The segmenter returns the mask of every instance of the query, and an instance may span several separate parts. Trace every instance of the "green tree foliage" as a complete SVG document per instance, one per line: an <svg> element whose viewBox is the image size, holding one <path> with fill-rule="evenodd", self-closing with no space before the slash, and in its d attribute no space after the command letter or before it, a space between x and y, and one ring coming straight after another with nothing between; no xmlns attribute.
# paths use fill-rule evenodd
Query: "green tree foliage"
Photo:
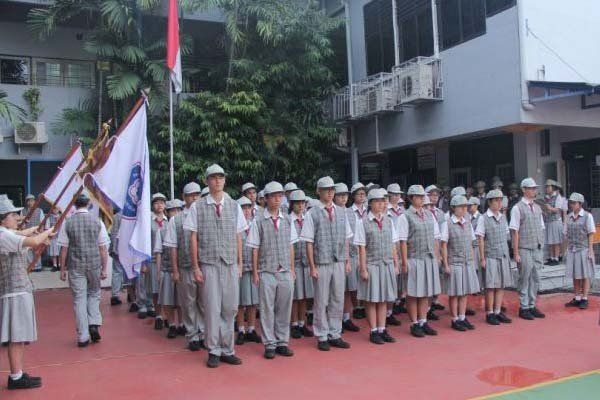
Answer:
<svg viewBox="0 0 600 400"><path fill-rule="evenodd" d="M15 127L21 122L22 122L26 114L24 109L16 105L8 100L8 95L4 90L0 90L0 120L5 120L11 125Z"/></svg>

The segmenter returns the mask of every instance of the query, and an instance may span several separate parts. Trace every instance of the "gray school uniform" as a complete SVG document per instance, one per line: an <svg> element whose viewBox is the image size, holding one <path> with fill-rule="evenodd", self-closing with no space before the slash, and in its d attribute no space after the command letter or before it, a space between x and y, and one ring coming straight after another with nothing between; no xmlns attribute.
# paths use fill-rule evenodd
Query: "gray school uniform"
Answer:
<svg viewBox="0 0 600 400"><path fill-rule="evenodd" d="M246 245L249 229L247 229L242 235L242 255L243 269L242 276L240 279L240 295L239 306L257 306L259 303L259 288L252 281L252 248Z"/></svg>
<svg viewBox="0 0 600 400"><path fill-rule="evenodd" d="M482 290L485 289L485 271L481 268L480 264L479 251L479 244L477 239L475 239L472 244L473 246L473 254L474 258L473 263L475 269L476 269L480 287ZM482 216L482 214L478 212L474 215L471 215L471 225L474 232L476 228L479 220Z"/></svg>
<svg viewBox="0 0 600 400"><path fill-rule="evenodd" d="M303 241L299 241L294 244L295 271L296 277L294 285L294 300L299 300L312 299L314 296L314 290L312 277L310 275L310 269L307 256L306 243ZM290 220L299 237L301 235L303 220L298 219L293 212L290 216Z"/></svg>
<svg viewBox="0 0 600 400"><path fill-rule="evenodd" d="M27 272L28 265L27 250L21 246L25 238L0 226L0 339L2 343L12 342L16 343L23 342L32 342L37 340L37 328L32 283Z"/></svg>
<svg viewBox="0 0 600 400"><path fill-rule="evenodd" d="M58 257L60 253L60 247L58 244L58 239L55 235L50 241L50 243L47 248L46 251L47 256L52 257ZM50 214L47 219L45 229L51 228L55 226L59 218L59 214Z"/></svg>
<svg viewBox="0 0 600 400"><path fill-rule="evenodd" d="M358 287L359 275L359 271L358 248L351 243L349 248L350 266L351 268L350 273L346 274L346 291L357 291ZM365 219L367 212L364 208L362 215L354 205L346 209L347 217L352 230L354 232L357 220L363 220Z"/></svg>
<svg viewBox="0 0 600 400"><path fill-rule="evenodd" d="M484 241L484 253L486 262L486 266L484 271L485 281L485 288L490 289L502 289L510 287L514 287L510 266L510 256L508 244L508 224L505 215L500 212L497 219L491 212L481 216L477 226L478 234L483 233ZM483 225L482 231L478 226Z"/></svg>
<svg viewBox="0 0 600 400"><path fill-rule="evenodd" d="M397 210L393 210L391 206L388 206L388 215L392 220L395 228L398 232L398 223L399 217L405 212L404 206L400 204ZM397 281L396 285L398 292L397 298L400 298L401 294L406 290L406 277L401 270L396 279ZM398 254L400 254L399 249L398 250Z"/></svg>
<svg viewBox="0 0 600 400"><path fill-rule="evenodd" d="M146 264L147 272L139 276L136 281L136 300L139 307L139 311L144 312L154 310L153 295L158 294L159 292L159 272L156 263L155 255L153 254L150 262ZM162 227L157 221L156 216L153 215L151 223L151 248L154 249L156 244L156 234L158 230L162 231L166 228L168 220L164 219L162 221Z"/></svg>
<svg viewBox="0 0 600 400"><path fill-rule="evenodd" d="M161 253L161 263L160 276L159 291L157 303L160 305L169 306L177 306L177 286L172 277L172 266L171 261L170 248L164 246L166 232L164 236L159 229L156 234L156 245L154 249L154 254Z"/></svg>
<svg viewBox="0 0 600 400"><path fill-rule="evenodd" d="M434 210L430 210L438 226L438 230L441 232L444 225L449 217L449 213L445 213L442 209L436 207ZM441 263L441 256L438 263L439 265L440 284L441 290L444 294L446 291L447 281L447 277L443 270L443 267Z"/></svg>
<svg viewBox="0 0 600 400"><path fill-rule="evenodd" d="M44 218L44 213L41 208L37 208L32 214L30 218L23 228L27 228L26 229L39 226ZM32 249L28 249L27 252L28 262L31 263L34 258L34 252ZM37 271L42 269L41 260L41 256L33 269ZM21 215L23 217L27 215L30 210L26 208L22 210Z"/></svg>
<svg viewBox="0 0 600 400"><path fill-rule="evenodd" d="M594 261L588 257L589 251L589 246L588 235L595 232L595 229L592 215L582 209L576 218L572 212L568 215L565 229L567 242L566 263L566 277L572 279L593 279L595 275L594 268Z"/></svg>
<svg viewBox="0 0 600 400"><path fill-rule="evenodd" d="M113 223L109 235L111 242L109 250L109 253L112 258L111 290L111 295L115 297L119 296L124 284L129 283L124 270L119 260L118 251L118 233L120 228L121 218L121 214L117 214L113 216Z"/></svg>
<svg viewBox="0 0 600 400"><path fill-rule="evenodd" d="M560 209L558 212L552 213L544 213L544 220L546 228L546 244L550 245L557 244L562 244L563 240L562 202L562 198L558 193L546 198L545 199L551 207L556 207Z"/></svg>
<svg viewBox="0 0 600 400"><path fill-rule="evenodd" d="M442 240L447 242L447 250L448 266L450 270L447 279L446 295L450 296L463 296L480 292L478 276L474 265L473 250L473 242L474 236L472 226L465 220L461 222L452 217L448 221L443 233L442 234Z"/></svg>

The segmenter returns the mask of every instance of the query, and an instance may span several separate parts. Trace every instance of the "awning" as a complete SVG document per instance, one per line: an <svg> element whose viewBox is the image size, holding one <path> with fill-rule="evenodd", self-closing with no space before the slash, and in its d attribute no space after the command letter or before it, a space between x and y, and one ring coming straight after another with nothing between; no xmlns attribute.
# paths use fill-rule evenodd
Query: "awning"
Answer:
<svg viewBox="0 0 600 400"><path fill-rule="evenodd" d="M591 108L600 106L600 104L586 104L586 97L589 96L600 95L600 85L590 84L582 82L563 82L541 81L528 81L528 85L530 97L529 101L533 104L559 99L567 97L580 96L582 97L582 108Z"/></svg>

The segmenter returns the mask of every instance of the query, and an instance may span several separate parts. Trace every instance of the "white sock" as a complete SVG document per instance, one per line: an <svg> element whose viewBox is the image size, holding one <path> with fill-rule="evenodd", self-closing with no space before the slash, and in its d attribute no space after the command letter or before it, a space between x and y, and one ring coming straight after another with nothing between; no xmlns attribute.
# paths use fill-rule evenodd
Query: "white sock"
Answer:
<svg viewBox="0 0 600 400"><path fill-rule="evenodd" d="M254 332L255 328L254 326L249 326L248 329L248 333L250 333Z"/></svg>
<svg viewBox="0 0 600 400"><path fill-rule="evenodd" d="M575 295L575 300L578 301L579 301L583 298L581 296L577 295L576 297Z"/></svg>
<svg viewBox="0 0 600 400"><path fill-rule="evenodd" d="M379 327L377 328L378 332L379 333L383 333L385 329L385 327Z"/></svg>
<svg viewBox="0 0 600 400"><path fill-rule="evenodd" d="M583 300L588 300L587 296L583 296L582 299Z"/></svg>
<svg viewBox="0 0 600 400"><path fill-rule="evenodd" d="M418 322L420 326L422 326L428 321L425 319L419 319Z"/></svg>
<svg viewBox="0 0 600 400"><path fill-rule="evenodd" d="M499 307L500 308L496 308L494 311L495 314L500 314L501 312L501 308Z"/></svg>
<svg viewBox="0 0 600 400"><path fill-rule="evenodd" d="M392 314L392 310L387 310L386 313L386 317L390 317Z"/></svg>
<svg viewBox="0 0 600 400"><path fill-rule="evenodd" d="M453 317L452 320L454 322L458 321L460 319L457 317Z"/></svg>
<svg viewBox="0 0 600 400"><path fill-rule="evenodd" d="M300 326L299 325L299 323L297 321L293 321L291 325L294 327Z"/></svg>
<svg viewBox="0 0 600 400"><path fill-rule="evenodd" d="M350 314L348 313L343 313L343 321L348 321L350 318Z"/></svg>
<svg viewBox="0 0 600 400"><path fill-rule="evenodd" d="M305 323L305 321L301 320L299 321L298 322L298 326L300 327L304 327Z"/></svg>
<svg viewBox="0 0 600 400"><path fill-rule="evenodd" d="M240 333L245 333L245 327L239 327L238 330Z"/></svg>
<svg viewBox="0 0 600 400"><path fill-rule="evenodd" d="M373 328L369 331L373 332L377 332L378 330L378 328Z"/></svg>
<svg viewBox="0 0 600 400"><path fill-rule="evenodd" d="M487 315L490 315L495 313L492 311L487 311Z"/></svg>
<svg viewBox="0 0 600 400"><path fill-rule="evenodd" d="M466 316L464 315L460 315L458 316L461 321L464 321L466 318Z"/></svg>
<svg viewBox="0 0 600 400"><path fill-rule="evenodd" d="M21 370L15 374L9 374L10 377L13 381L21 379L21 378L23 374L22 370Z"/></svg>
<svg viewBox="0 0 600 400"><path fill-rule="evenodd" d="M161 315L158 315L154 318L162 320L163 319Z"/></svg>

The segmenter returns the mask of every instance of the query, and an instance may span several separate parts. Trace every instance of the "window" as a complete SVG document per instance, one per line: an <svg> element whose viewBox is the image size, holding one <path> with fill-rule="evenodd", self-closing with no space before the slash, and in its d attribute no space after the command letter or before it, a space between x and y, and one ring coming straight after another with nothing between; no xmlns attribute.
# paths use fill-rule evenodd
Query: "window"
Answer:
<svg viewBox="0 0 600 400"><path fill-rule="evenodd" d="M441 45L444 50L469 40L485 33L486 29L486 22L485 5L484 0L439 0L439 19L441 30Z"/></svg>
<svg viewBox="0 0 600 400"><path fill-rule="evenodd" d="M399 28L400 39L399 43L400 49L400 57L401 61L406 61L418 56L431 56L433 53L433 30L431 6L429 1L399 0L397 4L397 13Z"/></svg>
<svg viewBox="0 0 600 400"><path fill-rule="evenodd" d="M26 85L29 83L30 67L29 59L27 58L4 56L0 56L0 83L7 84L15 84Z"/></svg>
<svg viewBox="0 0 600 400"><path fill-rule="evenodd" d="M95 86L95 82L94 78L95 70L93 62L67 60L35 59L35 75L34 84L45 86L63 86L74 87L91 88Z"/></svg>
<svg viewBox="0 0 600 400"><path fill-rule="evenodd" d="M540 156L549 156L550 154L550 130L546 129L540 132Z"/></svg>
<svg viewBox="0 0 600 400"><path fill-rule="evenodd" d="M515 4L515 0L486 0L486 15L489 17L496 14L513 7Z"/></svg>
<svg viewBox="0 0 600 400"><path fill-rule="evenodd" d="M390 71L394 63L394 52L393 11L392 0L375 0L363 6L364 18L365 40L367 58L367 72L369 76L384 71Z"/></svg>

